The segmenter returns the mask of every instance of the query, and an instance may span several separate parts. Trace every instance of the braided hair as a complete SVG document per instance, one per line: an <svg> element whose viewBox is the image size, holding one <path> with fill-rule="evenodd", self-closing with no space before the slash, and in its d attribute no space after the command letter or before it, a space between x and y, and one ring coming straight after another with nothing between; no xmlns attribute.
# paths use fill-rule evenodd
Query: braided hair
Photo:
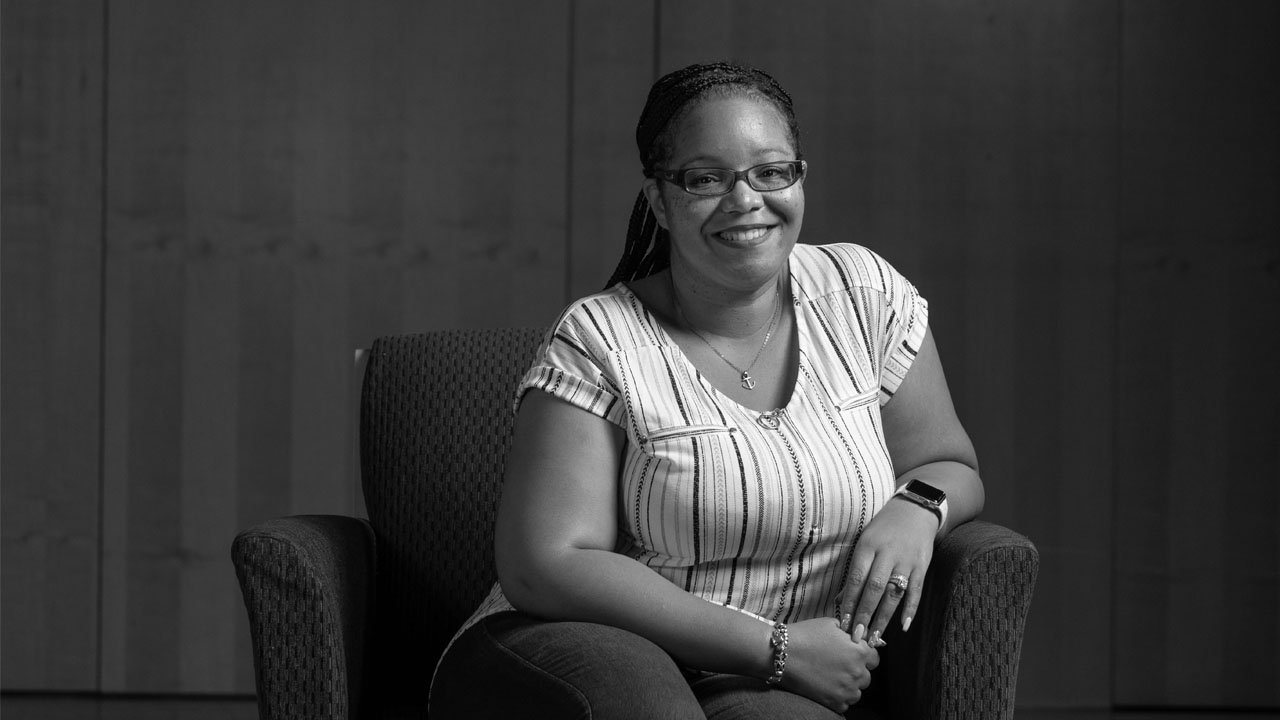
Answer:
<svg viewBox="0 0 1280 720"><path fill-rule="evenodd" d="M800 159L800 134L791 98L771 76L761 70L729 63L694 64L662 77L652 86L636 129L636 141L645 177L654 177L655 170L668 161L674 149L674 132L699 101L715 95L726 97L742 95L767 101L775 107L785 119L796 156ZM670 266L670 244L668 230L661 228L642 188L632 210L622 257L605 287L644 278Z"/></svg>

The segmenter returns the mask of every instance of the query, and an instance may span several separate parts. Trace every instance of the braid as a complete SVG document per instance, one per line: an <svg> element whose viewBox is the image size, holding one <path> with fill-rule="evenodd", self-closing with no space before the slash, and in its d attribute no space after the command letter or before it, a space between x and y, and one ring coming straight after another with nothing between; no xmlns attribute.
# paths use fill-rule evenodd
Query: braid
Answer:
<svg viewBox="0 0 1280 720"><path fill-rule="evenodd" d="M619 282L623 282L646 276L637 272L643 262L652 228L646 226L656 223L656 219L649 206L643 189L638 195L631 214L623 253L605 288L611 287ZM644 246L640 246L643 238ZM650 260L653 252L649 252Z"/></svg>
<svg viewBox="0 0 1280 720"><path fill-rule="evenodd" d="M730 63L715 63L704 65L692 65L662 77L652 86L636 129L636 141L645 177L653 177L655 170L668 160L673 149L672 134L686 114L695 106L695 102L718 92L727 96L739 94L760 98L773 104L786 121L799 160L800 156L799 129L790 97L772 77L760 70ZM668 232L659 226L643 190L639 194L631 214L623 254L606 287L643 278L667 268L670 263L670 244Z"/></svg>

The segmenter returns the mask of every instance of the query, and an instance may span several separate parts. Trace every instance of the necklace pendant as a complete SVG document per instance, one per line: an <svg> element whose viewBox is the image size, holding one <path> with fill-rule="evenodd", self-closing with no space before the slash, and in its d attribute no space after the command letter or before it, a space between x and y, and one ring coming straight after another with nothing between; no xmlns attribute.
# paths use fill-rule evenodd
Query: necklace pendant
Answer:
<svg viewBox="0 0 1280 720"><path fill-rule="evenodd" d="M757 384L755 380L751 377L747 371L743 371L741 375L741 386L747 390L753 390Z"/></svg>

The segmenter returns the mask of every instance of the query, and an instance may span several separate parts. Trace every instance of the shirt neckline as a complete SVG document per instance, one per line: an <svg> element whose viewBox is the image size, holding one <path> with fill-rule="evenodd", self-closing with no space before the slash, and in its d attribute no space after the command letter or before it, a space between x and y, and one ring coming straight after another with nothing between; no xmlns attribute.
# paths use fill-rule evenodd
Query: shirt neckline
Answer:
<svg viewBox="0 0 1280 720"><path fill-rule="evenodd" d="M703 375L688 357L684 350L670 335L647 304L622 280L616 286L643 309L660 347L669 348L673 354L677 355L686 368L706 386L721 405L735 408L743 414L754 417L780 413L789 413L798 401L806 374L803 370L803 361L810 343L807 322L802 322L801 288L793 272L788 269L788 278L791 300L794 309L795 331L797 335L797 370L795 382L782 406L765 410L759 410L742 404L728 395Z"/></svg>

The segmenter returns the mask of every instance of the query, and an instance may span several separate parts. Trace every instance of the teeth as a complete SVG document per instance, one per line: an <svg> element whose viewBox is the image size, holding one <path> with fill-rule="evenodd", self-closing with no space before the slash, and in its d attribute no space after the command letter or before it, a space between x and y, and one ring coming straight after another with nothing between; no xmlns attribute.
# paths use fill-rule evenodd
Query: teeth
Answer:
<svg viewBox="0 0 1280 720"><path fill-rule="evenodd" d="M748 242L756 240L762 237L768 232L768 228L752 228L752 229L733 231L725 231L719 234L721 237L730 242Z"/></svg>

